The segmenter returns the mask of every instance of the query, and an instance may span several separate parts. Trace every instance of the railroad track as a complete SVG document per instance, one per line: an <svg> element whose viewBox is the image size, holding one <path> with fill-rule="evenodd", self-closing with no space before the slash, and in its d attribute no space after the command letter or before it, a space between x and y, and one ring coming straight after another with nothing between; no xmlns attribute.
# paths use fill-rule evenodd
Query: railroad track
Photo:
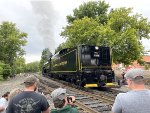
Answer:
<svg viewBox="0 0 150 113"><path fill-rule="evenodd" d="M50 94L53 90L57 88L62 87L67 89L67 93L70 95L72 95L76 97L76 106L78 106L78 111L79 109L80 113L109 113L111 109L111 107L113 103L115 98L115 94L109 94L109 92L95 91L96 90L86 89L80 89L72 87L70 87L70 84L66 83L64 84L60 82L51 80L44 77L39 77L41 87L43 87L40 89L44 90L42 89L46 90L44 91Z"/></svg>

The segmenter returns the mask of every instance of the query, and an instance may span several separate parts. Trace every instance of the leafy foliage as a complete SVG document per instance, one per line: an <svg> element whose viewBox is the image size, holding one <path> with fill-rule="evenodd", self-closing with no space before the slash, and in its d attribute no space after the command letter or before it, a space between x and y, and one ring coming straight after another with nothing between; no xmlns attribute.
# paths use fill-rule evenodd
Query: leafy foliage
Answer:
<svg viewBox="0 0 150 113"><path fill-rule="evenodd" d="M149 39L150 27L150 22L148 22L147 18L142 17L142 15L138 14L133 14L132 9L133 8L127 8L121 7L123 8L112 9L109 13L108 10L109 5L107 4L103 1L98 1L100 2L91 2L85 3L82 5L80 5L78 9L76 8L73 12L73 16L70 16L72 15L67 16L68 22L69 23L64 29L61 34L66 40L66 42L60 46L63 48L76 46L80 44L85 44L101 46L110 46L112 49L113 61L116 63L123 63L127 65L136 60L140 60L142 55L144 54L144 47L143 47L140 39L145 38Z"/></svg>
<svg viewBox="0 0 150 113"><path fill-rule="evenodd" d="M118 8L120 9L116 9L109 13L109 18L108 24L111 28L111 29L115 31L114 43L113 43L112 47L113 51L114 61L121 63L121 62L125 64L129 64L134 61L137 60L141 59L142 54L143 56L144 50L140 40L143 38L149 38L148 34L150 33L150 24L147 20L147 19L138 14L132 14L132 9L130 8Z"/></svg>
<svg viewBox="0 0 150 113"><path fill-rule="evenodd" d="M11 75L11 68L9 64L5 64L3 68L3 78L6 79Z"/></svg>
<svg viewBox="0 0 150 113"><path fill-rule="evenodd" d="M148 70L150 69L150 64L145 64L145 69Z"/></svg>
<svg viewBox="0 0 150 113"><path fill-rule="evenodd" d="M0 78L3 78L3 67L4 63L0 62Z"/></svg>
<svg viewBox="0 0 150 113"><path fill-rule="evenodd" d="M23 73L25 70L25 65L26 67L25 60L23 57L17 57L15 60L13 67L15 68L15 72L16 74Z"/></svg>
<svg viewBox="0 0 150 113"><path fill-rule="evenodd" d="M6 79L10 76L11 72L11 68L9 64L5 64L1 62L0 63L0 76L4 79Z"/></svg>
<svg viewBox="0 0 150 113"><path fill-rule="evenodd" d="M1 45L0 50L0 60L2 60L6 63L10 64L12 67L14 59L18 56L21 55L23 55L24 52L21 47L25 45L27 41L26 42L25 36L26 38L27 34L19 31L16 27L16 25L10 22L3 22L0 26L0 47Z"/></svg>
<svg viewBox="0 0 150 113"><path fill-rule="evenodd" d="M11 22L2 22L0 25L0 61L4 61L2 62L6 65L3 68L3 74L4 78L7 78L7 76L11 76L10 75L15 73L15 69L14 67L15 63L14 65L16 59L20 56L24 55L24 50L22 48L23 45L24 47L27 42L26 40L27 34L23 32L21 32L17 27L16 29L16 24L15 24Z"/></svg>
<svg viewBox="0 0 150 113"><path fill-rule="evenodd" d="M26 64L25 68L25 72L39 72L39 62L33 62Z"/></svg>
<svg viewBox="0 0 150 113"><path fill-rule="evenodd" d="M107 23L107 13L109 6L109 4L107 4L103 1L91 1L83 4L82 6L82 4L78 7L80 8L76 8L72 11L74 12L73 15L72 17L72 15L68 15L67 17L68 23L71 23L75 20L84 18L86 16L90 18L96 19L98 22L104 24L106 21Z"/></svg>

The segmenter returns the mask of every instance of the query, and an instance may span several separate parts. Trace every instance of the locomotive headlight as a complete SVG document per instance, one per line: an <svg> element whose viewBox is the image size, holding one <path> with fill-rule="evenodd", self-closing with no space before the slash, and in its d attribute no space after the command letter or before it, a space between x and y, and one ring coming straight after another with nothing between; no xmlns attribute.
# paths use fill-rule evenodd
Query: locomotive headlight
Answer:
<svg viewBox="0 0 150 113"><path fill-rule="evenodd" d="M99 49L96 45L95 48L95 50L98 50Z"/></svg>

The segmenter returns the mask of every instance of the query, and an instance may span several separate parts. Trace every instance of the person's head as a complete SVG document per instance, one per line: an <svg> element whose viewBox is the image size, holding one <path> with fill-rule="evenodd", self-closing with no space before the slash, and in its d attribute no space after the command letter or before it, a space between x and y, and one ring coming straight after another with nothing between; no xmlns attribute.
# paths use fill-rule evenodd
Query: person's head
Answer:
<svg viewBox="0 0 150 113"><path fill-rule="evenodd" d="M138 68L134 68L136 69L132 69L128 71L125 75L126 80L129 87L129 88L133 88L133 86L137 86L144 85L145 81L144 83L144 74L143 70L142 70Z"/></svg>
<svg viewBox="0 0 150 113"><path fill-rule="evenodd" d="M22 92L22 90L18 88L13 89L11 92L10 92L8 100L10 101L13 97Z"/></svg>
<svg viewBox="0 0 150 113"><path fill-rule="evenodd" d="M53 98L54 107L57 108L61 108L68 104L72 105L73 102L75 102L75 97L73 96L67 96L66 89L60 88L58 88L54 90L51 94L52 100Z"/></svg>
<svg viewBox="0 0 150 113"><path fill-rule="evenodd" d="M38 82L39 82L37 78L34 76L30 76L26 78L24 82L26 88L32 88L35 92L38 86Z"/></svg>
<svg viewBox="0 0 150 113"><path fill-rule="evenodd" d="M54 90L51 94L52 100L53 98L54 107L57 108L62 108L65 104L66 93L66 89L60 88L58 88Z"/></svg>
<svg viewBox="0 0 150 113"><path fill-rule="evenodd" d="M9 97L10 92L7 92L1 96L6 99L7 101L8 99L8 95Z"/></svg>

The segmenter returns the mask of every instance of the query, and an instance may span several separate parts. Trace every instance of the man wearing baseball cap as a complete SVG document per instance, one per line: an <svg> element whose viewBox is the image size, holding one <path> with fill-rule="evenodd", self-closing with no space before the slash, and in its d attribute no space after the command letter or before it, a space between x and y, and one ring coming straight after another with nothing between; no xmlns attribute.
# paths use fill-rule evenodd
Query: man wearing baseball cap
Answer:
<svg viewBox="0 0 150 113"><path fill-rule="evenodd" d="M122 93L118 94L113 105L112 109L112 113L150 113L150 90L146 89L145 86L144 74L143 70L136 68L134 69L132 69L128 71L125 75L126 81L128 85L129 89L131 89L132 90L125 93Z"/></svg>
<svg viewBox="0 0 150 113"><path fill-rule="evenodd" d="M70 104L71 102L72 104L74 100L75 102L75 98L71 98L71 95L70 98L68 95L67 97L66 89L60 88L58 88L54 90L51 94L52 100L53 98L54 107L57 109L54 109L50 112L53 113L79 113L76 107L72 107Z"/></svg>
<svg viewBox="0 0 150 113"><path fill-rule="evenodd" d="M15 96L11 99L7 108L7 109L6 113L49 113L50 111L48 102L44 96L35 92L38 86L38 80L37 78L33 76L30 76L26 78L24 82L25 88L25 90L21 93Z"/></svg>

